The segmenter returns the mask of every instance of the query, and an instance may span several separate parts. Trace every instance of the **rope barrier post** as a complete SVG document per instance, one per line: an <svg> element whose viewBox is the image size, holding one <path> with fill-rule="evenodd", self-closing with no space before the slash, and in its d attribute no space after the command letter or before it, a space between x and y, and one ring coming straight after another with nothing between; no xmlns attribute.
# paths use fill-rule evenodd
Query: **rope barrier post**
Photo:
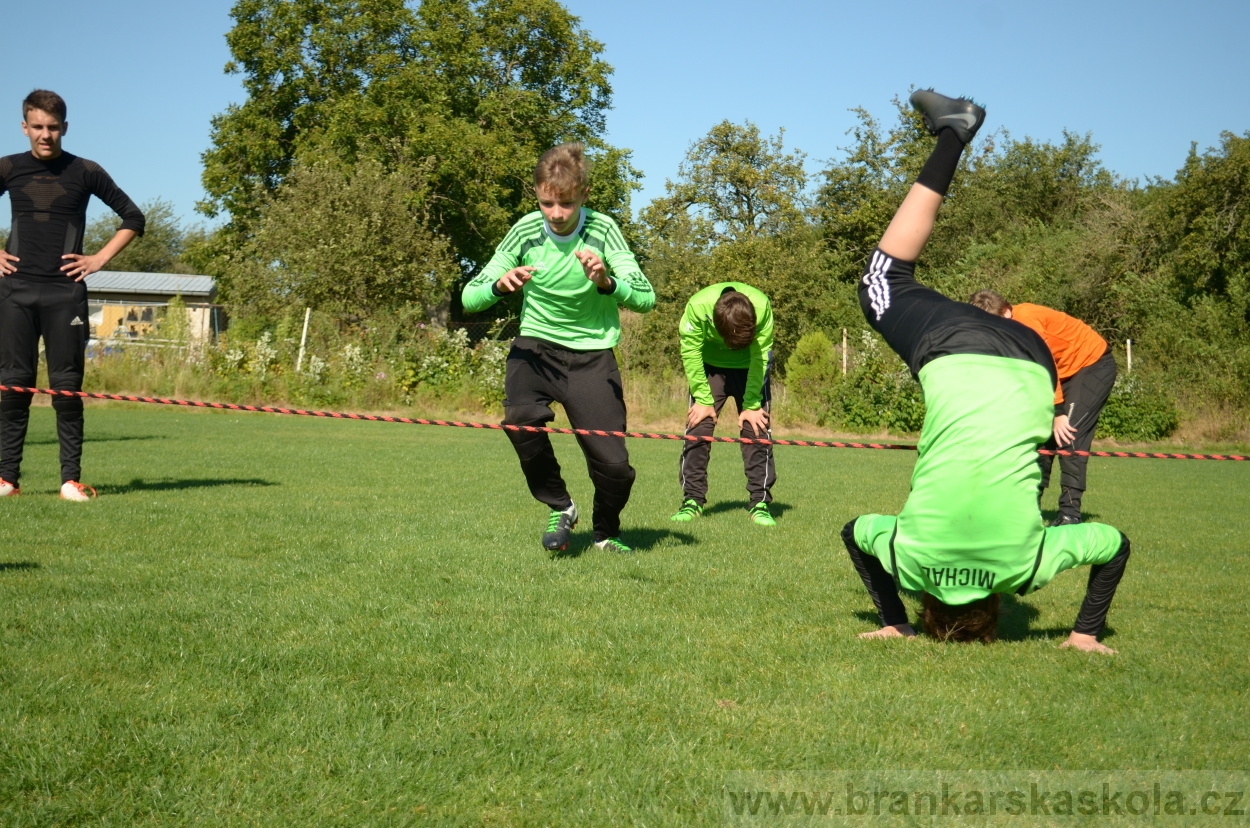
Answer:
<svg viewBox="0 0 1250 828"><path fill-rule="evenodd" d="M305 353L305 348L311 310L309 306L306 310L302 333L295 371L296 375L301 372L302 363Z"/></svg>
<svg viewBox="0 0 1250 828"><path fill-rule="evenodd" d="M844 326L842 329L842 372L843 377L847 376L848 360L848 343L847 330Z"/></svg>
<svg viewBox="0 0 1250 828"><path fill-rule="evenodd" d="M1132 369L1132 339L1126 339L1127 365L1126 373L1131 373Z"/></svg>

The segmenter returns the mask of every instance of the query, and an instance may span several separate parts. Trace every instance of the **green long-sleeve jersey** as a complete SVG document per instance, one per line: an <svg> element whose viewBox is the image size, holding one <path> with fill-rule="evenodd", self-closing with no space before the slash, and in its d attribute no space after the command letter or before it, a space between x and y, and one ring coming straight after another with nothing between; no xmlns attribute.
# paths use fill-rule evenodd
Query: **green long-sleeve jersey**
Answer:
<svg viewBox="0 0 1250 828"><path fill-rule="evenodd" d="M1065 568L1108 562L1120 548L1121 534L1113 527L1093 523L1044 529L1036 501L1041 476L1036 450L1050 435L1053 414L1051 378L1046 368L1028 360L971 354L953 354L931 360L919 373L927 409L909 496L899 516L869 515L855 521L855 539L860 548L879 559L902 589L927 592L949 604L964 604L993 593L1037 590Z"/></svg>
<svg viewBox="0 0 1250 828"><path fill-rule="evenodd" d="M464 309L470 313L487 309L502 297L492 289L500 277L513 268L526 264L538 268L523 288L520 334L542 339L573 350L599 350L613 348L620 339L619 305L643 314L654 308L655 294L615 222L608 216L583 207L577 230L565 237L552 233L538 210L525 216L513 226L481 273L466 285L461 296ZM603 261L615 284L613 291L605 293L589 280L574 253L585 249L594 251Z"/></svg>
<svg viewBox="0 0 1250 828"><path fill-rule="evenodd" d="M713 405L713 399L703 364L724 368L747 368L748 376L743 404L745 409L759 409L762 405L762 390L769 356L773 346L773 316L769 298L756 288L739 282L722 282L697 291L688 301L679 325L681 357L692 397L701 405ZM713 314L715 305L725 291L730 289L742 293L751 301L756 317L756 337L746 349L730 350L714 325Z"/></svg>

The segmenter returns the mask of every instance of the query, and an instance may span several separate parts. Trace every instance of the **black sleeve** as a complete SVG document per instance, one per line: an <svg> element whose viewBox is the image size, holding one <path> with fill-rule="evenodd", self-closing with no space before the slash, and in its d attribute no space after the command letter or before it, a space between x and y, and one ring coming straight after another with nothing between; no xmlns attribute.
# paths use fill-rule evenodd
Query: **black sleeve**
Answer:
<svg viewBox="0 0 1250 828"><path fill-rule="evenodd" d="M1107 614L1130 555L1130 542L1122 533L1122 542L1119 551L1108 563L1091 566L1086 594L1072 632L1096 636L1100 635L1104 628Z"/></svg>
<svg viewBox="0 0 1250 828"><path fill-rule="evenodd" d="M843 527L842 538L853 563L877 609L882 627L909 624L906 609L899 596L894 580L877 558L863 552L858 546L854 538L854 519Z"/></svg>
<svg viewBox="0 0 1250 828"><path fill-rule="evenodd" d="M116 185L108 174L97 164L87 161L91 193L99 198L113 210L122 220L119 230L126 229L134 231L137 235L142 236L145 229L145 218L142 212L123 190Z"/></svg>

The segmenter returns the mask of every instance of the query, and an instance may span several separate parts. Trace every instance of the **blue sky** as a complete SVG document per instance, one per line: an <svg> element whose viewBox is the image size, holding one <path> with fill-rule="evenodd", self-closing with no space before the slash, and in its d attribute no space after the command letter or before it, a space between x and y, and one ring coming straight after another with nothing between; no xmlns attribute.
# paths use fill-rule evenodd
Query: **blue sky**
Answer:
<svg viewBox="0 0 1250 828"><path fill-rule="evenodd" d="M732 0L567 0L566 5L605 46L605 57L613 66L614 107L608 119L610 142L634 150L634 164L647 175L634 209L661 194L689 146L720 120L753 121L768 135L784 127L787 146L807 152L811 174L849 143L850 107L863 106L882 119L893 118L890 100L913 84L976 97L988 106L987 128L1007 128L1014 136L1056 140L1064 129L1092 133L1106 166L1123 177L1174 176L1194 140L1201 149L1217 144L1221 131L1250 132L1250 51L1243 42L1250 29L1250 3L1244 0L1035 2L889 3ZM11 118L0 122L0 153L23 151L27 146L20 130L20 100L37 85L65 95L70 107L66 149L100 162L137 202L164 197L186 221L198 221L193 205L201 197L199 156L208 146L210 118L243 97L237 77L223 75L231 0L176 2L152 0L64 0L54 5L12 4L6 11L5 71L0 74L0 104Z"/></svg>

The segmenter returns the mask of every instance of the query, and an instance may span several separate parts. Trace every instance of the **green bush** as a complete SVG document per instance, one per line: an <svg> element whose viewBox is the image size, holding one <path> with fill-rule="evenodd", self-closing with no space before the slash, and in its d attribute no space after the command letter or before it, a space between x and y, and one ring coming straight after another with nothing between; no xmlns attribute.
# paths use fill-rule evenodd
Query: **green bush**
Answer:
<svg viewBox="0 0 1250 828"><path fill-rule="evenodd" d="M854 368L836 390L830 401L829 424L851 431L871 431L883 428L895 433L914 433L920 431L924 420L925 408L921 388L901 361L885 346L879 337L868 331L863 331L854 361Z"/></svg>
<svg viewBox="0 0 1250 828"><path fill-rule="evenodd" d="M1149 441L1165 439L1175 431L1179 424L1178 412L1171 399L1154 385L1142 379L1140 374L1128 374L1118 377L1107 403L1101 413L1096 434L1097 437L1134 441Z"/></svg>
<svg viewBox="0 0 1250 828"><path fill-rule="evenodd" d="M157 338L113 343L94 350L87 366L89 386L102 391L197 397L244 403L288 403L304 407L348 407L366 409L389 409L408 406L450 405L497 411L502 401L507 344L489 337L471 346L464 331L451 331L430 322L422 313L396 314L342 329L321 312L312 315L302 364L296 370L304 314L293 309L283 315L239 319L215 343L191 339L172 317L162 318Z"/></svg>
<svg viewBox="0 0 1250 828"><path fill-rule="evenodd" d="M443 395L456 390L468 391L479 405L488 409L496 409L501 405L508 348L507 344L490 338L481 340L476 346L470 346L465 330L448 331L440 327L422 325L421 334L403 348L396 373L396 385L404 395L405 401L411 404L414 393L421 388Z"/></svg>
<svg viewBox="0 0 1250 828"><path fill-rule="evenodd" d="M835 348L827 336L820 332L810 332L801 338L786 363L786 387L801 412L814 417L818 424L847 431L875 431L883 428L896 433L913 433L919 431L923 423L925 410L921 389L900 360L886 347L878 336L867 330L861 332L859 346L854 350L848 374L842 377Z"/></svg>
<svg viewBox="0 0 1250 828"><path fill-rule="evenodd" d="M823 332L814 331L801 336L785 365L786 388L799 411L805 418L819 421L826 407L829 389L841 381L835 347Z"/></svg>

